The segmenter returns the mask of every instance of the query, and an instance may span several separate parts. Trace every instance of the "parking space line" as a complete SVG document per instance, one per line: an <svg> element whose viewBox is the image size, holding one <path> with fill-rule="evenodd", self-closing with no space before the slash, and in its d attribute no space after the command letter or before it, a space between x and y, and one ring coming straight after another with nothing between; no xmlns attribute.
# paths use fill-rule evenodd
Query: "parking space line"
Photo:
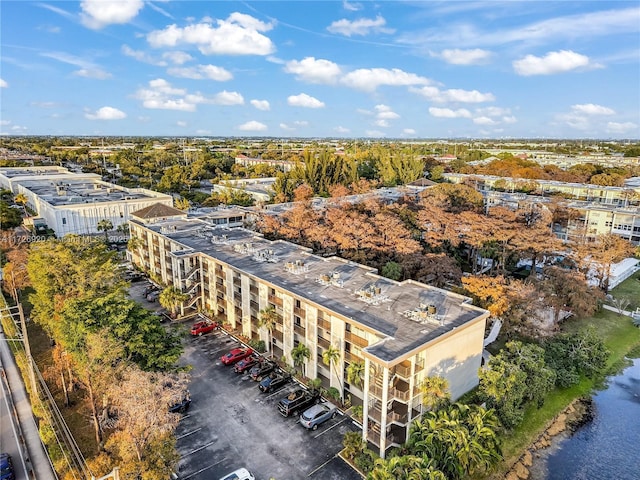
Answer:
<svg viewBox="0 0 640 480"><path fill-rule="evenodd" d="M176 439L177 440L184 438L197 432L203 429L202 428L202 427L196 429L181 435L177 436Z"/></svg>
<svg viewBox="0 0 640 480"><path fill-rule="evenodd" d="M325 462L310 472L307 476L308 477L309 477L321 469L329 463L334 459L336 458L337 454L336 454Z"/></svg>
<svg viewBox="0 0 640 480"><path fill-rule="evenodd" d="M190 452L183 455L182 456L183 458L189 456L202 450L216 443L217 439L215 440L210 442Z"/></svg>
<svg viewBox="0 0 640 480"><path fill-rule="evenodd" d="M314 438L317 438L335 427L339 425L351 417L345 417L339 422L328 428L324 430L320 433L314 436Z"/></svg>
<svg viewBox="0 0 640 480"><path fill-rule="evenodd" d="M215 463L201 469L193 473L183 477L184 476L179 477L183 480L187 480L201 473L214 467L218 465L226 460L226 458L223 458L223 459Z"/></svg>

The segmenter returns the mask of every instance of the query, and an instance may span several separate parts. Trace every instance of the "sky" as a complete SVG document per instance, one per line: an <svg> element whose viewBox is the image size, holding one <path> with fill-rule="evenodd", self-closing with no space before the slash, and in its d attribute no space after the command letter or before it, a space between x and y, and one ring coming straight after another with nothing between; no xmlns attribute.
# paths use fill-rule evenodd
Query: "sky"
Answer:
<svg viewBox="0 0 640 480"><path fill-rule="evenodd" d="M640 139L640 3L636 1L499 1L244 1L118 0L49 1L3 0L0 4L0 132L5 135L288 137L421 139L432 138L559 138Z"/></svg>

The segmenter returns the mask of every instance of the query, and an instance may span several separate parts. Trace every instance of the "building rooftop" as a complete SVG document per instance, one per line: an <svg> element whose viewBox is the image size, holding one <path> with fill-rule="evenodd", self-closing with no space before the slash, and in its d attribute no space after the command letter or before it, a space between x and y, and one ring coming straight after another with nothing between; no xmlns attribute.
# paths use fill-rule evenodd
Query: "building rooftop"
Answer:
<svg viewBox="0 0 640 480"><path fill-rule="evenodd" d="M143 208L132 213L131 215L144 220L162 217L186 216L186 213L183 211L170 206L159 203L157 203L150 206Z"/></svg>
<svg viewBox="0 0 640 480"><path fill-rule="evenodd" d="M151 199L161 195L142 189L130 189L106 183L96 179L74 178L69 174L62 177L60 181L30 179L20 182L23 186L39 196L43 200L54 206L73 205L87 203L99 203L128 200L135 200L147 198Z"/></svg>
<svg viewBox="0 0 640 480"><path fill-rule="evenodd" d="M469 298L410 280L398 282L376 275L375 269L335 257L326 258L314 255L306 248L284 241L270 241L255 233L244 229L230 229L214 228L198 218L163 222L146 227L163 234L184 246L183 252L172 252L177 256L202 253L230 265L237 270L271 284L275 287L291 293L375 331L387 338L367 348L367 352L385 362L389 362L466 323L487 315L487 311L471 305Z"/></svg>

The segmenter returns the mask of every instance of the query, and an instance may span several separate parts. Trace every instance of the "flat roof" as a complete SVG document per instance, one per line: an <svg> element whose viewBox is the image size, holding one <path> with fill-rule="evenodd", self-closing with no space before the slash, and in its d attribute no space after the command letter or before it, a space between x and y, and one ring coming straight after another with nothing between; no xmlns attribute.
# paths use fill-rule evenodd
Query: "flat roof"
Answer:
<svg viewBox="0 0 640 480"><path fill-rule="evenodd" d="M77 179L67 175L61 182L48 180L28 179L19 183L45 201L54 206L72 205L88 203L99 203L128 200L153 199L165 196L161 194L155 194L142 189L130 189L110 184L94 179Z"/></svg>
<svg viewBox="0 0 640 480"><path fill-rule="evenodd" d="M187 219L162 222L144 227L160 233L184 246L189 251L173 253L179 255L199 252L230 265L237 270L267 282L280 289L369 328L386 337L383 341L366 348L367 352L386 362L393 361L426 343L467 323L488 315L487 311L471 305L470 298L441 289L413 281L396 282L375 274L375 269L336 257L325 258L310 253L309 249L282 240L270 241L255 233L241 228L235 229L215 228L197 219ZM435 313L426 311L430 305L435 306Z"/></svg>

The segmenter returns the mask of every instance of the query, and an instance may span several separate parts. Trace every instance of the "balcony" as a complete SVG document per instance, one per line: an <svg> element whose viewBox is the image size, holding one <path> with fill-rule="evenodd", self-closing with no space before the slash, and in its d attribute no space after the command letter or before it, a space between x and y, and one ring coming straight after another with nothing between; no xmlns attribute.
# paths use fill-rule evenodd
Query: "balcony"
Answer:
<svg viewBox="0 0 640 480"><path fill-rule="evenodd" d="M386 446L388 447L392 445L400 445L404 441L392 434L393 433L386 434ZM376 432L377 431L370 430L367 435L367 439L374 444L378 446L380 445L380 440L381 438L380 433Z"/></svg>
<svg viewBox="0 0 640 480"><path fill-rule="evenodd" d="M393 411L389 411L391 412L387 412L387 424L394 422L402 424L406 424L407 420L407 413L403 414ZM368 413L369 417L373 419L380 424L383 413L380 409L374 407L374 408L369 409Z"/></svg>
<svg viewBox="0 0 640 480"><path fill-rule="evenodd" d="M236 287L241 287L241 281L240 277L234 277L233 280L233 285L238 286Z"/></svg>
<svg viewBox="0 0 640 480"><path fill-rule="evenodd" d="M331 329L331 322L327 320L323 319L318 319L318 324L317 322L318 327L323 329L327 331L330 331Z"/></svg>
<svg viewBox="0 0 640 480"><path fill-rule="evenodd" d="M302 326L300 325L294 324L294 332L304 337L306 333L306 329Z"/></svg>
<svg viewBox="0 0 640 480"><path fill-rule="evenodd" d="M407 379L410 377L411 373L411 365L409 361L405 361L395 366L395 373L399 376L403 378Z"/></svg>
<svg viewBox="0 0 640 480"><path fill-rule="evenodd" d="M298 307L294 307L293 311L294 313L294 315L296 315L301 318L305 318L306 316L306 311L303 309Z"/></svg>
<svg viewBox="0 0 640 480"><path fill-rule="evenodd" d="M268 301L273 304L277 306L282 307L283 303L283 299L274 295L268 295Z"/></svg>
<svg viewBox="0 0 640 480"><path fill-rule="evenodd" d="M409 401L410 397L410 392L409 390L403 391L397 389L397 388L393 388L389 390L389 395L394 398L405 402Z"/></svg>
<svg viewBox="0 0 640 480"><path fill-rule="evenodd" d="M375 397L379 399L382 399L382 394L383 390L382 387L375 385L371 384L369 390L370 393Z"/></svg>
<svg viewBox="0 0 640 480"><path fill-rule="evenodd" d="M278 340L279 342L283 342L283 333L277 330L273 330L272 333L272 338Z"/></svg>
<svg viewBox="0 0 640 480"><path fill-rule="evenodd" d="M344 356L345 360L346 361L350 363L359 362L363 362L364 360L360 357L356 355L352 352L344 352Z"/></svg>
<svg viewBox="0 0 640 480"><path fill-rule="evenodd" d="M331 343L329 341L322 337L318 337L318 346L322 347L324 349L328 349L331 345Z"/></svg>
<svg viewBox="0 0 640 480"><path fill-rule="evenodd" d="M362 348L368 346L368 341L365 339L354 334L350 332L345 332L345 340L349 342Z"/></svg>
<svg viewBox="0 0 640 480"><path fill-rule="evenodd" d="M257 286L255 285L250 285L250 287L249 289L251 294L256 295L256 296L259 295L259 291Z"/></svg>

